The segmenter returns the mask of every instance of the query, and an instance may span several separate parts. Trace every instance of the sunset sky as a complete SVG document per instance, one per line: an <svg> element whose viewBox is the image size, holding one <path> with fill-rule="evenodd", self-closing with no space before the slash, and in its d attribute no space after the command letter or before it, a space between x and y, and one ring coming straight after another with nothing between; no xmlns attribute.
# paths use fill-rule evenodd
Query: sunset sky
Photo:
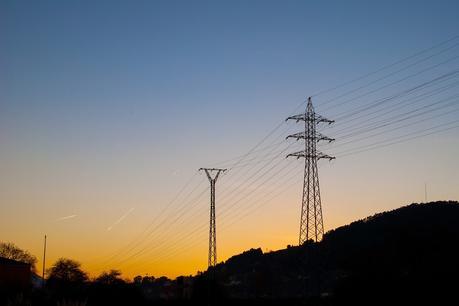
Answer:
<svg viewBox="0 0 459 306"><path fill-rule="evenodd" d="M168 276L187 275L207 269L209 206L209 183L199 167L225 167L229 169L217 182L217 236L218 262L248 249L260 247L265 251L284 248L289 244L297 244L304 161L284 158L289 153L302 148L301 143L284 137L302 129L301 124L283 121L290 115L304 111L304 102L310 95L318 113L337 122L331 127L321 126L320 131L337 140L334 144L321 144L318 149L337 158L331 162L320 161L320 183L326 231L372 214L416 202L427 200L459 200L459 1L247 1L30 1L4 0L0 2L0 241L12 242L36 255L41 269L43 237L48 234L47 266L60 257L76 258L92 276L112 268L120 269L125 277L140 275Z"/></svg>

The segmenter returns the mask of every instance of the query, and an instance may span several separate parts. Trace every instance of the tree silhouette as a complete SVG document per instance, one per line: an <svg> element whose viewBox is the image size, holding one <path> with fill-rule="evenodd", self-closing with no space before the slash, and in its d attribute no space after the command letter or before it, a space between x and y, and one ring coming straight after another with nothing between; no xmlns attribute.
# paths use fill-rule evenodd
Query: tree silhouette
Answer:
<svg viewBox="0 0 459 306"><path fill-rule="evenodd" d="M0 257L1 257L14 260L25 263L30 264L31 268L31 269L34 273L36 270L36 266L35 266L37 261L36 257L32 255L28 252L19 248L15 244L7 242L8 243L2 242L0 242Z"/></svg>
<svg viewBox="0 0 459 306"><path fill-rule="evenodd" d="M106 285L111 285L120 284L124 283L124 280L120 278L121 272L117 270L111 270L108 272L103 272L94 280L98 283Z"/></svg>
<svg viewBox="0 0 459 306"><path fill-rule="evenodd" d="M78 262L71 259L59 258L49 270L48 273L49 276L48 281L50 283L82 283L88 280L87 274L80 268L81 264Z"/></svg>

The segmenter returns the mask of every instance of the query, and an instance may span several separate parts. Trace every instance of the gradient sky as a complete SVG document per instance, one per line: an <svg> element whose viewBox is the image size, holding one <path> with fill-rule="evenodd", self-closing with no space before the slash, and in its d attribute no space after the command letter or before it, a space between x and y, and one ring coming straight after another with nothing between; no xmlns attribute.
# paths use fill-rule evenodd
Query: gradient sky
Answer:
<svg viewBox="0 0 459 306"><path fill-rule="evenodd" d="M0 240L13 242L41 258L43 234L49 235L48 265L59 257L77 258L93 276L105 269L120 268L127 278L139 274L178 276L205 269L207 263L208 181L196 170L201 167L231 165L223 162L246 153L310 95L343 83L459 35L459 3L455 1L261 1L4 1L0 3ZM459 128L442 133L321 163L320 172L325 227L330 229L372 214L423 200L426 183L429 200L459 199ZM259 187L245 182L263 163L237 168L223 176L217 183L217 231L219 262L252 246L272 251L297 242L303 162L285 159L281 153L281 168L293 175L291 180L273 172L264 177L273 179ZM313 99L317 109L325 117L336 118L342 113L459 68L457 41L451 41L440 54L410 68L411 72L442 62L446 63L417 77L346 104L344 98L328 103L329 99L377 79L375 75ZM403 135L459 118L459 113L452 113L388 134L375 136L375 141ZM275 132L263 146L281 140L301 127L291 122ZM339 140L340 122L323 132ZM338 155L344 149L324 146L326 153ZM409 74L408 68L384 81L395 80ZM346 147L352 149L371 143L369 139ZM284 190L273 200L266 194L273 191ZM146 230L154 230L152 235L139 236ZM459 93L455 88L444 96ZM136 237L146 238L136 245ZM257 155L258 161L270 158ZM184 192L175 197L187 182Z"/></svg>

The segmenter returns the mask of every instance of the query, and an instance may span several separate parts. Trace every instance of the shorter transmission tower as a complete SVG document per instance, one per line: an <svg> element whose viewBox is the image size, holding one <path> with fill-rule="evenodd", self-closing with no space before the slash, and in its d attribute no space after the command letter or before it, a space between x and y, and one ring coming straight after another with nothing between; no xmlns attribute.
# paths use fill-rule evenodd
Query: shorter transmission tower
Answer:
<svg viewBox="0 0 459 306"><path fill-rule="evenodd" d="M311 239L315 241L320 241L324 233L323 219L322 212L317 161L321 159L327 159L331 160L336 157L329 156L317 151L316 145L320 141L325 141L332 142L334 139L329 138L316 131L316 125L320 123L326 123L330 124L335 122L315 114L311 99L309 96L305 113L289 117L286 120L304 121L304 131L291 135L286 138L304 139L304 150L287 155L287 157L291 156L299 158L305 158L304 178L302 200L302 204L300 224L299 243L301 245L305 242Z"/></svg>
<svg viewBox="0 0 459 306"><path fill-rule="evenodd" d="M217 263L217 256L216 233L216 227L215 204L215 185L218 178L221 173L228 169L206 168L200 168L199 171L205 171L210 183L211 192L210 197L210 218L209 241L208 267L214 267Z"/></svg>

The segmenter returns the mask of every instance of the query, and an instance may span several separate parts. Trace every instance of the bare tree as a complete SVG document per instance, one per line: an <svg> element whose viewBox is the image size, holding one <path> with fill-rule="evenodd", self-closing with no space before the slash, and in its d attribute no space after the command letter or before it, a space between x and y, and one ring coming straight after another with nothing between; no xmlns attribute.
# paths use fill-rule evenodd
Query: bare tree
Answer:
<svg viewBox="0 0 459 306"><path fill-rule="evenodd" d="M35 256L26 251L21 249L14 244L9 242L0 242L0 257L1 257L18 261L30 264L31 268L31 269L34 273L36 270L36 264L37 260Z"/></svg>

